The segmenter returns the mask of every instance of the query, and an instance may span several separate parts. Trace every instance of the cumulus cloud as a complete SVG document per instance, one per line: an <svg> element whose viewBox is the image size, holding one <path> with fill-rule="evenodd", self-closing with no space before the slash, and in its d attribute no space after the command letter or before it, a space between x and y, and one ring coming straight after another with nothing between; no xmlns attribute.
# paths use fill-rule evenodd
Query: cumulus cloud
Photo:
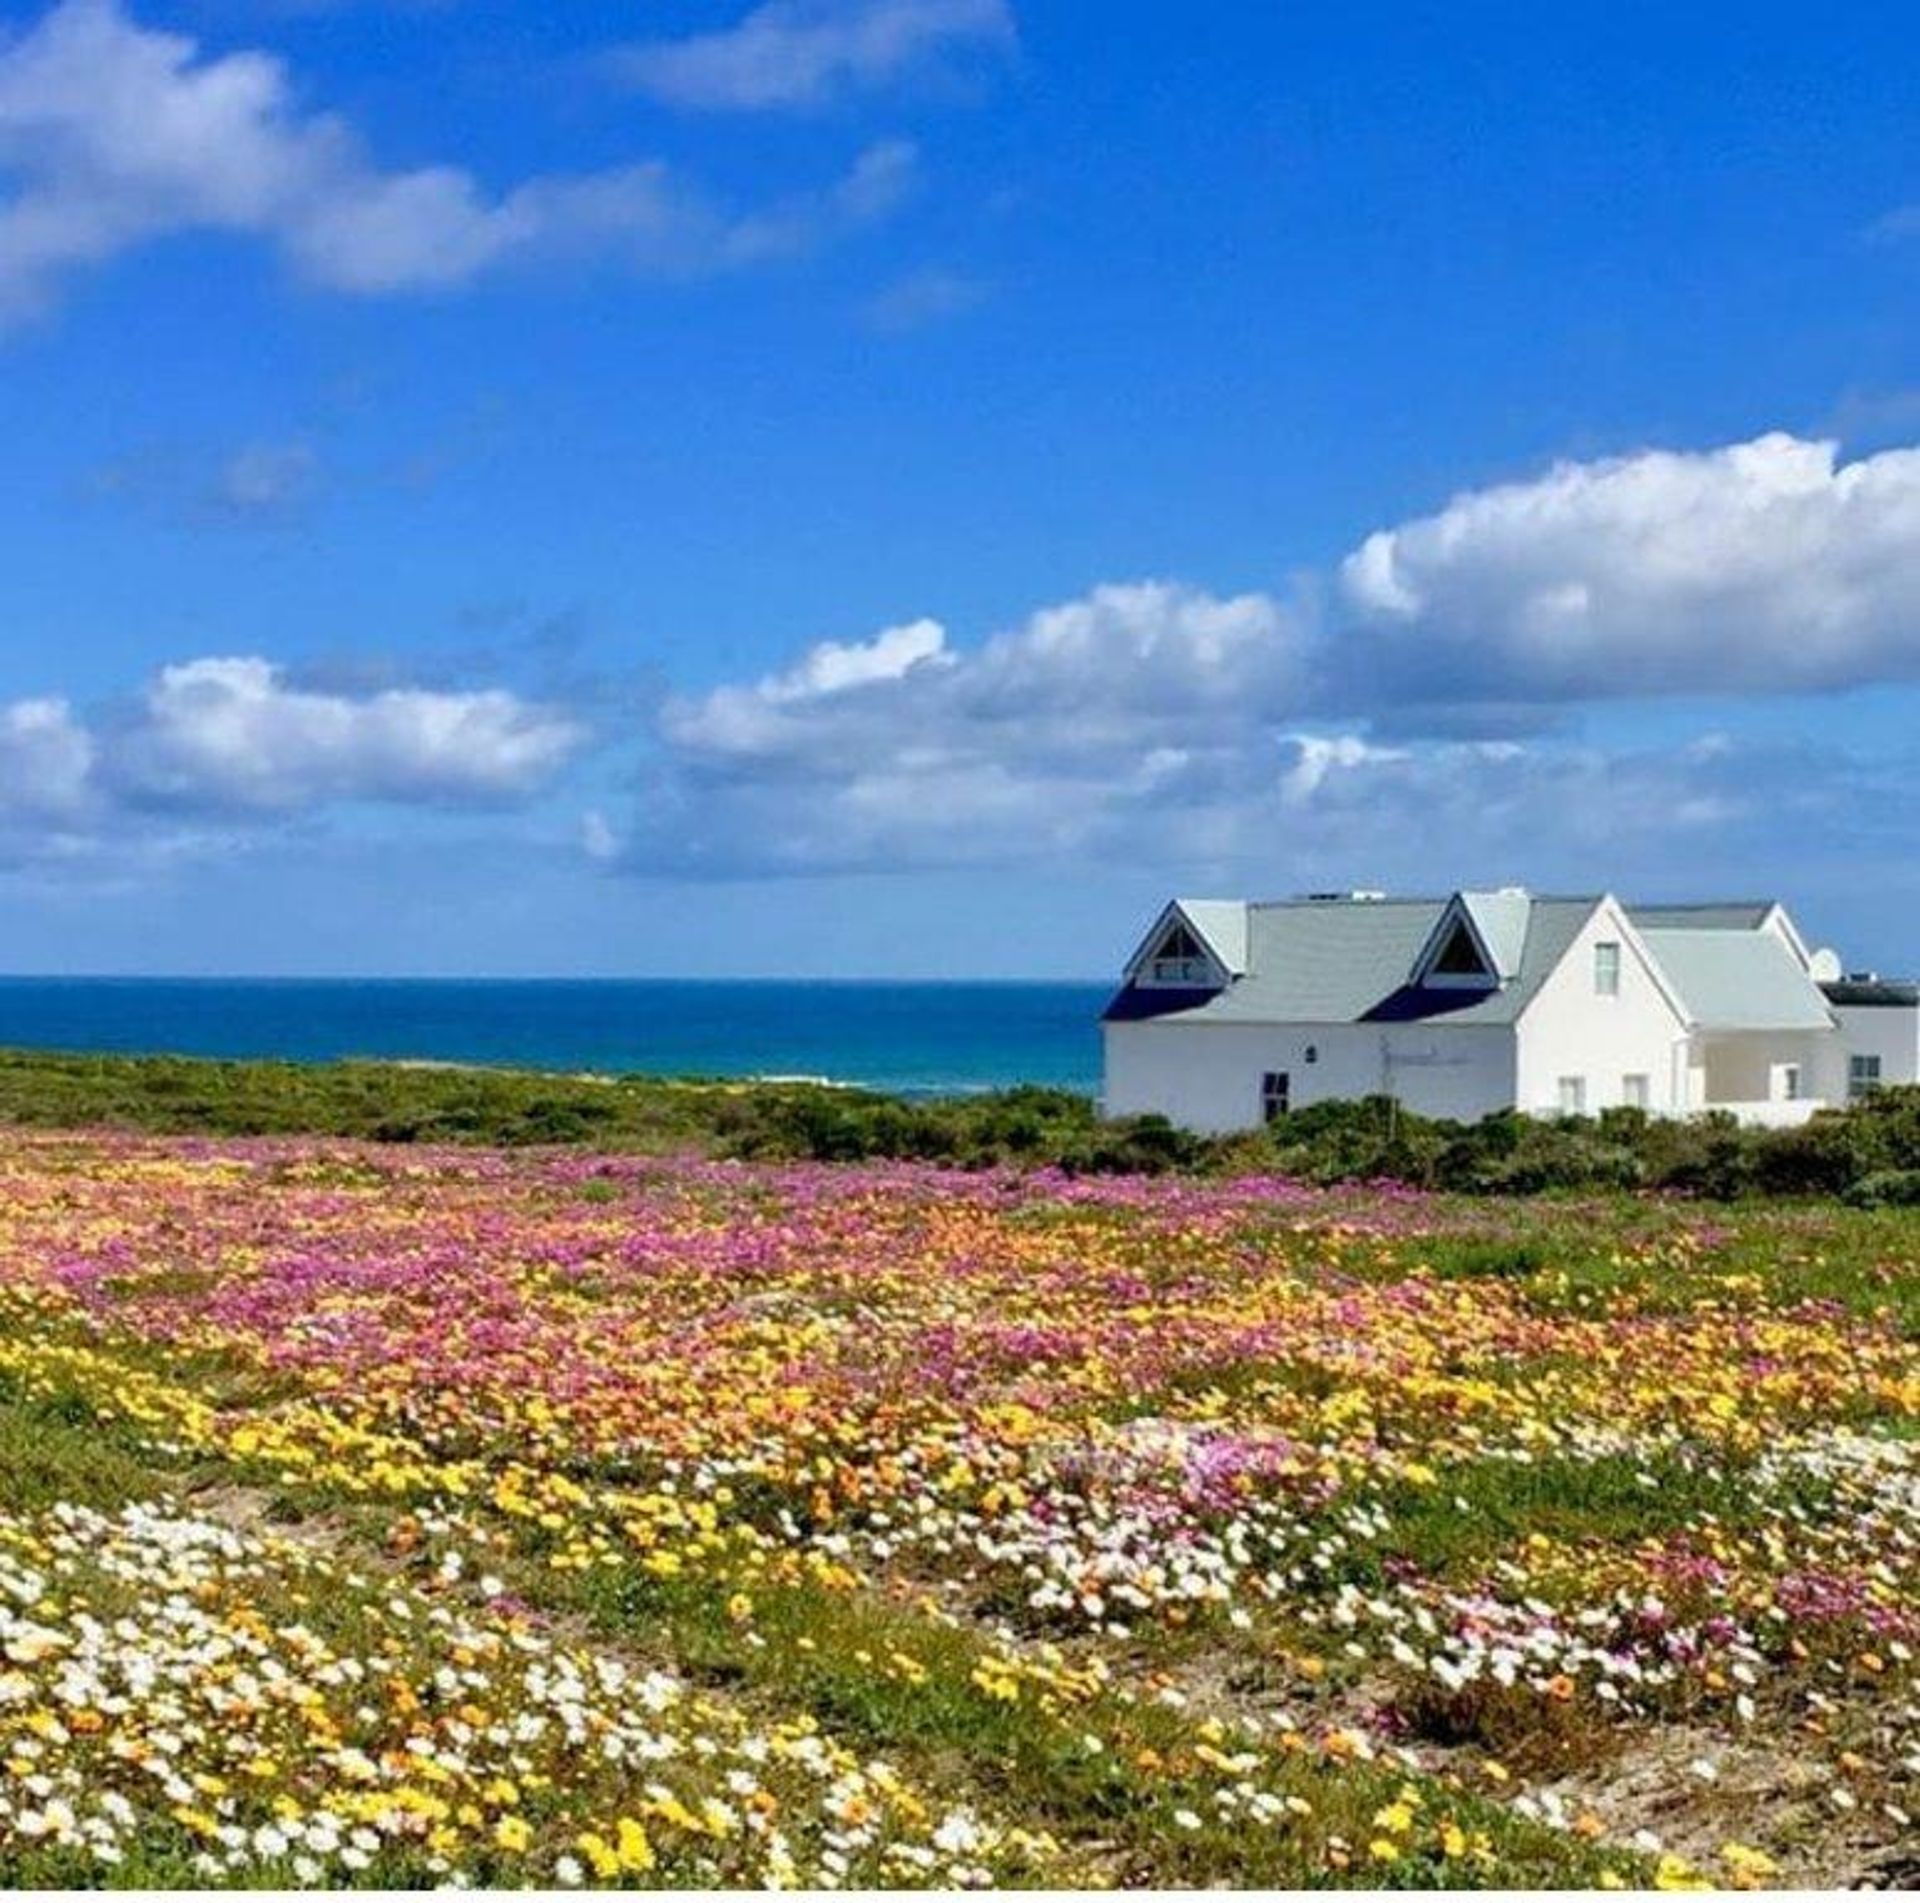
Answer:
<svg viewBox="0 0 1920 1903"><path fill-rule="evenodd" d="M1817 843L1861 828L1861 813L1902 814L1920 793L1920 757L1878 762L1819 747L1761 747L1710 734L1688 745L1624 751L1559 739L1408 740L1387 746L1363 732L1287 715L1285 694L1232 711L1197 699L1117 719L1092 705L1083 723L1066 697L1025 717L997 718L968 658L941 647L912 670L819 695L792 695L786 676L670 708L666 746L624 831L597 825L588 848L599 861L639 872L722 879L970 866L1165 867L1168 877L1214 876L1280 890L1367 882L1423 889L1435 883L1435 840L1444 840L1449 876L1606 884L1666 862L1681 841L1727 865L1768 865L1787 837ZM906 694L919 702L911 719L894 719Z"/></svg>
<svg viewBox="0 0 1920 1903"><path fill-rule="evenodd" d="M22 700L0 708L0 820L57 824L79 818L86 809L96 758L95 741L62 698Z"/></svg>
<svg viewBox="0 0 1920 1903"><path fill-rule="evenodd" d="M1004 49L1012 45L1016 29L1008 0L768 0L730 28L679 40L643 43L621 50L616 68L638 89L663 102L692 109L744 111L816 107L844 95L878 88L963 49Z"/></svg>
<svg viewBox="0 0 1920 1903"><path fill-rule="evenodd" d="M1437 514L1371 535L1343 561L1333 588L1222 597L1166 581L1100 587L967 647L929 618L814 649L784 671L664 701L635 824L600 856L635 866L725 877L1147 852L1185 863L1266 854L1304 828L1455 836L1496 823L1524 837L1550 807L1563 838L1585 825L1739 827L1760 804L1778 820L1793 788L1754 784L1710 748L1623 762L1566 738L1570 711L1585 703L1664 694L1785 694L1920 676L1920 450L1892 450L1842 466L1830 444L1770 436L1716 451L1658 452L1556 467L1540 478L1460 495Z"/></svg>
<svg viewBox="0 0 1920 1903"><path fill-rule="evenodd" d="M0 201L0 315L43 307L73 272L177 233L215 230L267 241L313 284L363 296L451 288L506 263L591 251L657 275L723 270L790 253L892 209L911 171L911 148L889 144L865 156L839 184L745 214L727 210L656 161L587 174L534 177L496 195L458 165L382 170L344 118L302 110L283 62L261 50L206 56L190 37L140 27L115 0L61 0L31 28L0 47L0 177L10 189Z"/></svg>
<svg viewBox="0 0 1920 1903"><path fill-rule="evenodd" d="M785 672L665 702L658 719L662 752L652 768L624 860L716 875L991 861L1080 846L1130 801L1207 803L1216 785L1231 789L1253 745L1304 694L1304 627L1269 595L1223 598L1163 582L1110 586L1043 610L971 651L955 650L941 624L926 619L885 630L868 643L822 643ZM1276 785L1281 763L1270 747L1263 778Z"/></svg>
<svg viewBox="0 0 1920 1903"><path fill-rule="evenodd" d="M1706 452L1651 451L1599 461L1561 463L1542 477L1461 494L1436 514L1369 535L1340 568L1345 672L1401 699L1552 701L1703 692L1787 692L1920 677L1920 450L1900 447L1841 465L1835 444L1777 434Z"/></svg>
<svg viewBox="0 0 1920 1903"><path fill-rule="evenodd" d="M391 688L358 694L301 687L267 660L248 658L205 658L162 669L132 701L85 720L62 698L36 698L0 706L0 861L70 856L83 846L123 846L142 837L159 848L184 825L233 826L283 819L346 801L431 806L499 805L527 799L547 785L584 746L587 732L574 717L500 689L442 690Z"/></svg>
<svg viewBox="0 0 1920 1903"><path fill-rule="evenodd" d="M293 811L332 801L494 802L522 797L549 779L585 737L573 719L499 689L458 692L395 688L357 697L299 688L267 660L245 657L201 659L163 669L115 733L106 782L123 799L208 810L269 813Z"/></svg>

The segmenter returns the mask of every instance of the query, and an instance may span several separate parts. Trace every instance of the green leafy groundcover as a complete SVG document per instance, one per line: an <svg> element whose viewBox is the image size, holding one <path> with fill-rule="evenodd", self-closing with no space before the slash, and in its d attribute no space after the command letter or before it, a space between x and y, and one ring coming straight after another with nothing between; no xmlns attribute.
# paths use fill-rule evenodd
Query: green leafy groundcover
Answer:
<svg viewBox="0 0 1920 1903"><path fill-rule="evenodd" d="M1744 1129L1722 1114L1680 1122L1617 1109L1594 1118L1542 1119L1501 1113L1471 1125L1416 1117L1385 1098L1303 1108L1258 1134L1204 1139L1150 1116L1103 1122L1087 1096L1033 1086L962 1099L912 1102L878 1093L811 1085L545 1074L471 1067L361 1063L323 1065L0 1052L0 1122L56 1127L105 1126L168 1134L315 1134L398 1142L566 1145L658 1152L688 1150L758 1160L861 1161L894 1158L975 1167L1014 1164L1084 1173L1223 1174L1276 1171L1319 1183L1392 1179L1427 1188L1506 1196L1557 1189L1648 1188L1729 1201L1746 1195L1840 1197L1864 1206L1920 1205L1920 1088L1888 1088L1845 1110L1823 1111L1798 1130Z"/></svg>

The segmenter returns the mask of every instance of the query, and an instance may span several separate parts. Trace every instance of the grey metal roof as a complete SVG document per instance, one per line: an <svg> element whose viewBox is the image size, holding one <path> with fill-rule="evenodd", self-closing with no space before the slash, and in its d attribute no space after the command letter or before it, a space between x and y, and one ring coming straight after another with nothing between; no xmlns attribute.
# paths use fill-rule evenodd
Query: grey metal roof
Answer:
<svg viewBox="0 0 1920 1903"><path fill-rule="evenodd" d="M1410 978L1420 955L1452 900L1443 898L1254 903L1246 906L1247 954L1245 975L1220 992L1196 1002L1191 991L1157 993L1146 987L1126 987L1107 1009L1111 1022L1152 1016L1218 1023L1325 1023L1438 1019L1461 1023L1508 1024L1519 1016L1599 903L1599 898L1543 899L1503 893L1466 895L1473 900L1496 899L1491 928L1500 936L1496 957L1514 957L1510 981L1495 990L1413 985ZM1510 902L1517 898L1526 911L1523 926Z"/></svg>
<svg viewBox="0 0 1920 1903"><path fill-rule="evenodd" d="M1693 1020L1703 1030L1810 1030L1828 1028L1833 1021L1819 987L1783 942L1772 932L1715 925L1643 926L1641 935Z"/></svg>
<svg viewBox="0 0 1920 1903"><path fill-rule="evenodd" d="M1773 901L1722 901L1690 904L1631 905L1626 908L1631 921L1638 929L1705 929L1729 931L1753 931L1759 929L1775 908Z"/></svg>

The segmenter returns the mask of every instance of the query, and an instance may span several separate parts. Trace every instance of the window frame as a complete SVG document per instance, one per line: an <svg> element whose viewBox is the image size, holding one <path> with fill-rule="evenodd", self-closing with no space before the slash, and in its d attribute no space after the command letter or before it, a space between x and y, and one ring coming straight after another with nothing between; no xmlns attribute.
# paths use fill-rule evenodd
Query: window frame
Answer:
<svg viewBox="0 0 1920 1903"><path fill-rule="evenodd" d="M1260 1083L1260 1103L1263 1125L1270 1125L1291 1111L1291 1072L1283 1071L1262 1071Z"/></svg>
<svg viewBox="0 0 1920 1903"><path fill-rule="evenodd" d="M1616 998L1620 995L1622 970L1622 946L1619 940L1596 940L1593 945L1593 987L1595 996Z"/></svg>
<svg viewBox="0 0 1920 1903"><path fill-rule="evenodd" d="M1584 1117L1587 1113L1587 1081L1584 1073L1559 1076L1556 1081L1556 1100L1560 1116Z"/></svg>
<svg viewBox="0 0 1920 1903"><path fill-rule="evenodd" d="M1651 1108L1651 1075L1647 1073L1623 1073L1621 1080L1621 1104L1626 1108L1647 1111Z"/></svg>
<svg viewBox="0 0 1920 1903"><path fill-rule="evenodd" d="M1881 1053L1850 1052L1848 1056L1848 1102L1857 1102L1884 1087L1884 1067Z"/></svg>

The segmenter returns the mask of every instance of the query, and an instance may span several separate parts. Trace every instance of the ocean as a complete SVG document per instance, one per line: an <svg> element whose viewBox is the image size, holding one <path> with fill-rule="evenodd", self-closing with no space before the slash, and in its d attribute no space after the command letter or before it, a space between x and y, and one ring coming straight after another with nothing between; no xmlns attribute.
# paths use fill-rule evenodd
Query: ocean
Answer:
<svg viewBox="0 0 1920 1903"><path fill-rule="evenodd" d="M945 983L641 980L301 980L0 978L0 1047L323 1061L346 1058L426 1060L570 1071L721 1076L809 1076L918 1096L967 1094L1027 1082L1091 1092L1098 1087L1100 1054L1097 1018L1111 987L1085 983Z"/></svg>

